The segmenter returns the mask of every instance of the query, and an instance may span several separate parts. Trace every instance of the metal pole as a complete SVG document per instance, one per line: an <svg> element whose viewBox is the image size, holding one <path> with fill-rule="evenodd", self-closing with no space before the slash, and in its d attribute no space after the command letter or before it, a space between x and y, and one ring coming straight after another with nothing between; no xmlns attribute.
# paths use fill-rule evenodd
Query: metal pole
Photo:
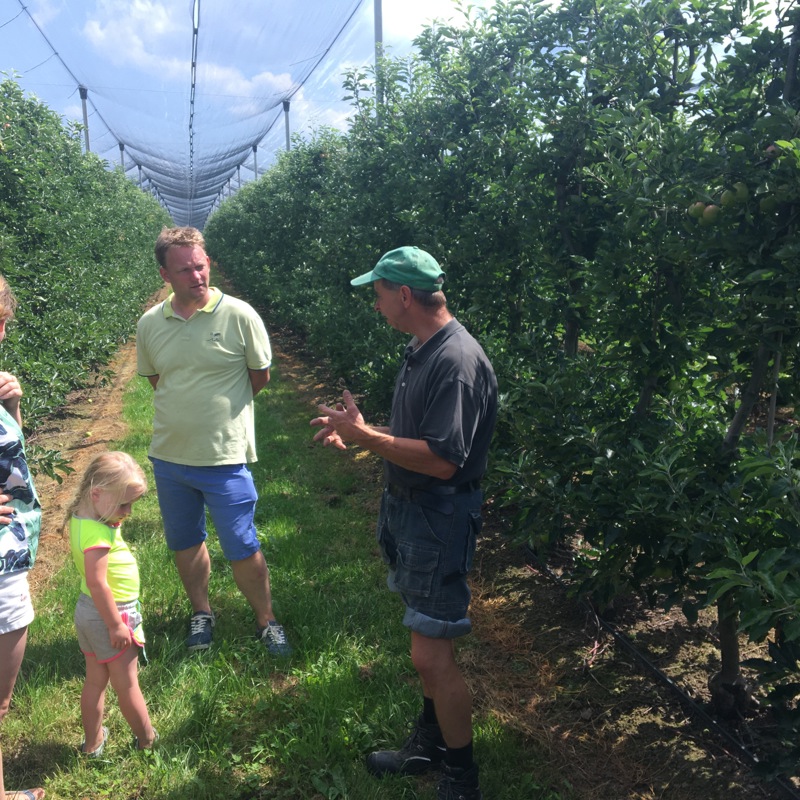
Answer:
<svg viewBox="0 0 800 800"><path fill-rule="evenodd" d="M138 167L138 178L139 186L141 189L143 181L142 176L142 169L141 165L137 165Z"/></svg>
<svg viewBox="0 0 800 800"><path fill-rule="evenodd" d="M379 108L383 102L382 68L380 63L383 56L382 4L382 0L374 0L374 33L375 55L376 93L376 103Z"/></svg>
<svg viewBox="0 0 800 800"><path fill-rule="evenodd" d="M121 164L123 170L123 174L125 172L124 153L124 143L119 142L119 145Z"/></svg>
<svg viewBox="0 0 800 800"><path fill-rule="evenodd" d="M79 92L82 103L84 130L85 149L87 153L90 152L89 133L88 118L87 107L88 89L83 86L79 86Z"/></svg>
<svg viewBox="0 0 800 800"><path fill-rule="evenodd" d="M237 165L237 189L241 190L241 184L242 186L241 180L240 165Z"/></svg>
<svg viewBox="0 0 800 800"><path fill-rule="evenodd" d="M253 152L254 164L255 180L258 180L258 175L257 152L257 145L254 144L252 147Z"/></svg>
<svg viewBox="0 0 800 800"><path fill-rule="evenodd" d="M290 102L287 100L283 100L283 107L285 119L285 146L287 151L291 150L290 149L290 131L289 116Z"/></svg>

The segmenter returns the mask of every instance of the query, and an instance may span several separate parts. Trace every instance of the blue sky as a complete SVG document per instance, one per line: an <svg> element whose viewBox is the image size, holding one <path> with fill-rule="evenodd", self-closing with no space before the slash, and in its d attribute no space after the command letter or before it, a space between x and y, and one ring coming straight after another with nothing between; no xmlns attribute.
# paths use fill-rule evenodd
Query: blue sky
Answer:
<svg viewBox="0 0 800 800"><path fill-rule="evenodd" d="M172 166L185 162L189 146L194 151L193 169L212 169L212 179L241 162L238 178L252 180L253 159L243 159L255 131L273 128L258 144L258 166L260 172L284 145L285 132L280 100L321 59L319 64L291 99L290 126L294 134L324 125L345 128L350 109L341 86L344 70L371 65L374 53L373 0L299 0L199 0L199 33L197 40L197 93L195 107L190 106L193 13L198 6L191 0L0 0L0 72L13 72L20 85L66 119L82 122L82 109L76 82L87 85L91 102L89 124L91 150L113 164L120 161L119 140L125 141L127 173L134 178L137 163L156 178L164 171L162 190L182 181ZM390 54L401 56L411 51L413 38L433 19L458 21L464 17L453 0L382 0L384 44ZM473 0L472 6L490 6L490 0ZM65 63L74 78L52 53L54 48ZM52 44L52 49L35 26L34 20ZM195 135L188 137L190 113Z"/></svg>

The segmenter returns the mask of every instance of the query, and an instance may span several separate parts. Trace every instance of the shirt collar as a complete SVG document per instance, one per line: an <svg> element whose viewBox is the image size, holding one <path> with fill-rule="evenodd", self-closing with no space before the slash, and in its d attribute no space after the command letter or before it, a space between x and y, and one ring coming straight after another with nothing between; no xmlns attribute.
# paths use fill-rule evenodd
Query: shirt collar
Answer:
<svg viewBox="0 0 800 800"><path fill-rule="evenodd" d="M439 347L443 342L457 331L461 326L459 322L454 318L452 318L425 342L421 346L416 336L410 341L405 351L405 359L407 360L412 358L419 363L425 363L428 359Z"/></svg>
<svg viewBox="0 0 800 800"><path fill-rule="evenodd" d="M209 292L209 299L206 305L198 310L202 312L213 313L219 304L224 294L217 287L210 287ZM171 293L163 303L162 307L164 318L180 318L174 313L171 302L175 293Z"/></svg>

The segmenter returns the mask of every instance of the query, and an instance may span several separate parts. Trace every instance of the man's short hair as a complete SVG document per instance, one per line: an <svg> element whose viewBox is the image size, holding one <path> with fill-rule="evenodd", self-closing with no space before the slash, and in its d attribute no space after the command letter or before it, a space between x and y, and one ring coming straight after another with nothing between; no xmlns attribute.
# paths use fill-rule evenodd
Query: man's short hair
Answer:
<svg viewBox="0 0 800 800"><path fill-rule="evenodd" d="M441 308L446 306L446 298L443 290L433 291L429 291L412 287L409 288L415 301L425 308L436 309ZM399 290L403 284L397 283L384 278L379 279L384 287L391 291Z"/></svg>
<svg viewBox="0 0 800 800"><path fill-rule="evenodd" d="M155 247L155 256L157 261L161 267L166 267L166 258L168 250L172 247L179 246L179 247L186 246L191 247L198 246L205 250L205 242L202 233L197 229L193 227L178 227L168 228L164 227L158 237Z"/></svg>

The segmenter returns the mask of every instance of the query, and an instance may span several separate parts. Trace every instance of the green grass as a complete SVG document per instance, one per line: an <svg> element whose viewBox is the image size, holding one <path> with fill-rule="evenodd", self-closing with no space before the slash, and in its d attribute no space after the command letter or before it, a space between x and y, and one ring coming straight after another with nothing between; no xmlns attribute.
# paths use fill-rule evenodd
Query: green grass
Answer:
<svg viewBox="0 0 800 800"><path fill-rule="evenodd" d="M260 494L257 523L270 569L275 610L296 652L289 660L276 660L254 639L255 623L212 534L208 541L212 560L211 600L218 619L212 649L192 656L183 649L189 609L164 539L154 490L137 503L124 531L140 563L148 661L140 670L140 683L162 741L152 755L131 752L131 734L109 689L106 715L111 734L102 762L86 762L75 751L82 738L79 703L84 667L71 618L79 582L72 564L66 564L36 601L37 612L11 711L2 727L7 787L44 785L50 798L114 798L214 800L221 798L334 798L404 800L435 797L434 777L375 780L367 774L362 757L372 749L400 743L407 723L419 713L421 693L408 655L409 635L401 623L402 603L385 588L385 571L373 539L380 479L378 463L359 466L350 456L312 444L308 421L315 413L277 371L268 389L257 398L258 463L252 467ZM563 783L559 776L550 776L526 742L488 716L476 719L476 755L481 765L485 798L561 798L550 786ZM152 413L151 390L146 381L135 378L125 398L129 435L117 445L146 465Z"/></svg>

